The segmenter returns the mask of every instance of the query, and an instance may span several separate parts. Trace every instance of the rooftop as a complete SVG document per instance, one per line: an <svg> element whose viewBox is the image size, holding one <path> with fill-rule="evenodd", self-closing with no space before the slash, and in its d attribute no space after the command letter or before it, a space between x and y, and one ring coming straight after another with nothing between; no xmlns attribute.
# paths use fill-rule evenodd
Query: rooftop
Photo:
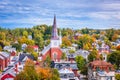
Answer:
<svg viewBox="0 0 120 80"><path fill-rule="evenodd" d="M112 66L112 64L105 61L100 60L96 60L92 62L90 62L91 65L96 66Z"/></svg>

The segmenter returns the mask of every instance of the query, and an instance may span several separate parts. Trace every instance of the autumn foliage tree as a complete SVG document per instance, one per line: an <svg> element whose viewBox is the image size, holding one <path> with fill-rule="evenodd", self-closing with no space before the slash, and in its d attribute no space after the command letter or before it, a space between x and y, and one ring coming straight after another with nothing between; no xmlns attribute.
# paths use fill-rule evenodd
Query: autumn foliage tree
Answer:
<svg viewBox="0 0 120 80"><path fill-rule="evenodd" d="M72 45L72 44L68 37L66 36L65 35L62 39L62 47L67 47Z"/></svg>
<svg viewBox="0 0 120 80"><path fill-rule="evenodd" d="M119 44L116 48L116 49L120 51L120 46Z"/></svg>
<svg viewBox="0 0 120 80"><path fill-rule="evenodd" d="M16 74L15 80L39 80L38 77L38 76L35 69L34 62L31 60L27 60L24 67L23 71L21 71L17 76Z"/></svg>
<svg viewBox="0 0 120 80"><path fill-rule="evenodd" d="M83 36L79 37L79 39L78 43L79 47L85 49L86 50L90 50L92 48L92 44L96 39L95 38L90 36L91 35L85 34Z"/></svg>
<svg viewBox="0 0 120 80"><path fill-rule="evenodd" d="M35 66L34 62L30 60L27 60L24 67L23 71L22 71L17 75L16 76L14 80L61 80L59 78L59 74L57 70L56 69L52 69L48 67L44 67L44 68L39 66Z"/></svg>

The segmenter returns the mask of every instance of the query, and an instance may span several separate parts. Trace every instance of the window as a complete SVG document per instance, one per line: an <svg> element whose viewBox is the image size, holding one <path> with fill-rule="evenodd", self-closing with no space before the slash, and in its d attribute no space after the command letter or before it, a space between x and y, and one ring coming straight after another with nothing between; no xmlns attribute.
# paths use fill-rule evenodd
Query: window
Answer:
<svg viewBox="0 0 120 80"><path fill-rule="evenodd" d="M67 78L67 74L66 75L65 73L64 78Z"/></svg>
<svg viewBox="0 0 120 80"><path fill-rule="evenodd" d="M57 59L57 53L54 53L53 57L55 58L53 59Z"/></svg>
<svg viewBox="0 0 120 80"><path fill-rule="evenodd" d="M110 76L108 76L106 80L112 80L112 77Z"/></svg>

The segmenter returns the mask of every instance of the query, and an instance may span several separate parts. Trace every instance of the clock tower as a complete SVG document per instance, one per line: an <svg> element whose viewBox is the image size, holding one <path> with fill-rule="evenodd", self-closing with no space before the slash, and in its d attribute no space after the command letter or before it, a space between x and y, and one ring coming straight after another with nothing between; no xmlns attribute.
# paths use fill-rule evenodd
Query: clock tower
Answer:
<svg viewBox="0 0 120 80"><path fill-rule="evenodd" d="M54 16L54 19L52 28L51 41L51 47L60 47L61 43L60 44L61 41L59 35L58 37L58 33L56 23L56 16Z"/></svg>
<svg viewBox="0 0 120 80"><path fill-rule="evenodd" d="M61 33L60 31L60 36L58 36L58 32L56 22L56 17L54 14L54 19L52 28L51 37L50 44L40 53L42 53L42 57L43 59L41 60L45 60L46 58L46 56L50 56L51 60L56 61L60 61L62 54L62 52L60 48L61 43L62 43Z"/></svg>

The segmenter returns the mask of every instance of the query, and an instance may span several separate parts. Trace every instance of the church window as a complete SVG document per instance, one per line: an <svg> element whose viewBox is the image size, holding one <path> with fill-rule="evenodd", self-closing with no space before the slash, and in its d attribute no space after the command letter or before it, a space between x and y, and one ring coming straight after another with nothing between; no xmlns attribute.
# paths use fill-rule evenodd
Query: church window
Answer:
<svg viewBox="0 0 120 80"><path fill-rule="evenodd" d="M57 59L57 53L54 53L53 55L54 59Z"/></svg>

